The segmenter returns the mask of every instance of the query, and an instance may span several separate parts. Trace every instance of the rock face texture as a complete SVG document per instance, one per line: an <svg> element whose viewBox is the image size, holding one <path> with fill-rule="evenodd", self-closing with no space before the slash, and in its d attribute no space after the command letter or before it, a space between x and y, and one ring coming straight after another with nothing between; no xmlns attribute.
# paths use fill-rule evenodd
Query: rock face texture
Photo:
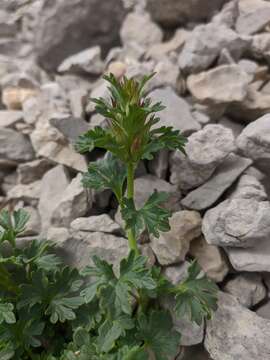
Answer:
<svg viewBox="0 0 270 360"><path fill-rule="evenodd" d="M259 359L268 360L270 352L269 337L270 322L266 319L264 319L247 309L243 307L230 295L220 293L219 300L219 307L212 320L208 322L205 341L205 347L209 352L211 357L216 360L250 360Z"/></svg>
<svg viewBox="0 0 270 360"><path fill-rule="evenodd" d="M107 155L98 147L84 157L75 151L74 143L82 133L99 126L104 129L109 126L109 120L97 113L91 97L104 97L110 102L110 93L102 76L112 72L119 81L125 76L140 79L152 73L156 73L144 90L153 102L161 102L167 107L157 114L161 126L171 126L187 137L186 154L166 149L155 153L154 159L141 161L136 171L135 188L135 207L141 208L154 190L168 193L168 200L162 205L172 213L170 230L155 238L144 231L138 240L141 251L148 259L148 265L156 264L175 285L185 279L190 260L196 259L203 272L221 288L219 309L212 320L199 326L190 323L188 319L174 316L172 302L167 301L162 305L171 311L176 328L182 333L181 343L185 353L178 356L178 360L269 360L270 266L270 1L265 0L0 0L0 209L25 207L32 216L21 242L34 238L54 240L58 252L65 261L80 268L88 264L94 253L110 261L117 267L120 259L128 253L128 243L120 210L111 190L98 191L82 188L81 179L89 163Z"/></svg>
<svg viewBox="0 0 270 360"><path fill-rule="evenodd" d="M106 52L113 44L117 42L119 28L124 15L124 10L121 1L117 0L112 3L95 0L84 1L82 0L56 0L58 1L45 0L38 21L38 30L35 35L35 44L36 50L40 64L49 70L55 69L66 57L86 48L92 45L101 45Z"/></svg>

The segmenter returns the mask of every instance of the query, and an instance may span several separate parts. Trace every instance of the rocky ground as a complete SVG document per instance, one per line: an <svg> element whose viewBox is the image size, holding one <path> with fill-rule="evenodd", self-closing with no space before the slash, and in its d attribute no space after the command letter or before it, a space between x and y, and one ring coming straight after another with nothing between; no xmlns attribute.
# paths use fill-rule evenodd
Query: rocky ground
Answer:
<svg viewBox="0 0 270 360"><path fill-rule="evenodd" d="M161 123L182 130L189 139L186 158L178 152L160 152L153 161L141 164L137 172L136 187L137 206L141 205L154 189L169 192L168 208L172 210L171 230L158 239L144 237L141 241L141 248L152 263L158 262L172 281L177 282L184 276L189 258L196 257L205 273L220 285L219 309L212 320L202 326L192 325L185 319L175 321L175 326L182 331L182 345L186 347L186 360L270 360L270 354L270 188L269 184L270 174L270 1L258 0L225 1L221 0L141 0L106 1L96 0L0 0L0 207L24 206L31 213L31 220L22 242L41 235L57 242L59 252L72 264L80 267L88 263L90 255L98 254L115 263L128 252L118 210L110 192L87 192L80 186L81 173L86 170L87 160L95 160L105 154L97 151L86 159L74 151L73 142L81 132L97 125L106 126L106 120L96 114L88 97L108 96L101 75L111 71L118 79L123 75L140 77L154 71L158 72L148 88L151 97L164 103L168 108L161 113Z"/></svg>

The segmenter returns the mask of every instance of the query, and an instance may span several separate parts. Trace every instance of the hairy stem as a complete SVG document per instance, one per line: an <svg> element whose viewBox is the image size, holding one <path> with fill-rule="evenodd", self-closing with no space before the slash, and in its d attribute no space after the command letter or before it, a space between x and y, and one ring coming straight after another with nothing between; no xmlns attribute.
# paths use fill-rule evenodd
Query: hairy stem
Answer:
<svg viewBox="0 0 270 360"><path fill-rule="evenodd" d="M134 165L131 163L129 163L127 167L127 196L129 199L133 199L134 197ZM130 249L135 251L135 252L138 256L139 252L137 244L137 243L134 232L133 233L132 229L128 229L130 230L127 230L127 235Z"/></svg>

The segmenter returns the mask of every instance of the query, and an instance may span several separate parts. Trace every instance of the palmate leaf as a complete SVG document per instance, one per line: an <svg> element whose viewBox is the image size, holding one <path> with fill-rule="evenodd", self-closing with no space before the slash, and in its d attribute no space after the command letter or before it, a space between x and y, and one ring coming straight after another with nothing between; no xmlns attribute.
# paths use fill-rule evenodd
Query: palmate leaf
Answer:
<svg viewBox="0 0 270 360"><path fill-rule="evenodd" d="M180 343L180 334L173 329L173 325L171 317L169 313L165 311L152 311L148 317L144 314L139 315L138 323L139 321L138 338L144 341L145 347L150 354L154 354L156 360L168 360L176 356L179 349Z"/></svg>
<svg viewBox="0 0 270 360"><path fill-rule="evenodd" d="M143 159L152 160L153 158L153 154L163 149L174 150L179 150L185 154L185 146L187 142L187 138L183 136L179 130L175 130L171 127L167 127L163 126L150 132L150 140L145 146L143 150L142 157Z"/></svg>
<svg viewBox="0 0 270 360"><path fill-rule="evenodd" d="M215 283L208 279L205 275L201 275L201 270L197 262L194 261L188 270L188 276L185 281L175 288L176 297L176 303L175 310L178 316L182 316L189 315L190 319L200 325L204 318L210 319L213 311L217 310L217 296L218 288Z"/></svg>
<svg viewBox="0 0 270 360"><path fill-rule="evenodd" d="M29 215L28 214L25 210L21 209L15 211L11 214L8 210L5 209L0 212L0 244L5 241L8 241L14 248L15 246L15 242L16 236L23 232L25 229L26 224L29 219Z"/></svg>
<svg viewBox="0 0 270 360"><path fill-rule="evenodd" d="M0 299L0 324L4 322L8 324L13 324L16 322L16 318L13 309L14 311L14 306L12 305L14 304L2 302Z"/></svg>
<svg viewBox="0 0 270 360"><path fill-rule="evenodd" d="M145 229L147 229L148 233L158 237L160 232L165 232L170 230L169 219L171 213L166 209L161 206L168 199L168 194L161 192L154 192L149 198L145 204L142 208L137 210L135 207L134 200L125 198L123 200L123 206L121 210L122 217L125 220L127 229L132 229L137 236Z"/></svg>
<svg viewBox="0 0 270 360"><path fill-rule="evenodd" d="M105 158L91 163L88 168L88 172L84 174L82 182L84 187L98 190L111 189L117 197L118 201L121 200L123 192L123 187L126 177L126 171L124 165L118 160L110 153L108 153Z"/></svg>

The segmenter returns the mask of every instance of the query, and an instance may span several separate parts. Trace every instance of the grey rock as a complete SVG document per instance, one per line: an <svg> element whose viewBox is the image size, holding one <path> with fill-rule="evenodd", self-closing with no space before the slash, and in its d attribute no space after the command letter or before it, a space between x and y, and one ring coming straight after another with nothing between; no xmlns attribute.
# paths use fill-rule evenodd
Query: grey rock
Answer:
<svg viewBox="0 0 270 360"><path fill-rule="evenodd" d="M181 194L177 187L162 179L160 179L152 175L146 175L135 179L134 186L135 205L139 208L143 206L150 196L155 190L159 192L166 192L169 196L164 205L166 208L172 211L177 211L181 208L180 204Z"/></svg>
<svg viewBox="0 0 270 360"><path fill-rule="evenodd" d="M13 187L8 191L7 195L9 200L17 200L15 201L21 200L28 204L33 205L37 205L38 200L40 199L41 193L41 181L35 181L35 182L24 185L25 184L18 184Z"/></svg>
<svg viewBox="0 0 270 360"><path fill-rule="evenodd" d="M249 45L251 40L241 36L231 29L225 26L221 26L210 22L210 24L197 26L190 35L187 40L178 60L180 68L187 73L196 73L208 69L213 62L217 59L222 49L226 47L235 60L238 60Z"/></svg>
<svg viewBox="0 0 270 360"><path fill-rule="evenodd" d="M246 72L242 70L240 66L236 65L222 65L208 71L193 75L190 75L187 80L187 86L194 98L201 103L208 105L225 104L233 102L239 102L243 101L247 94L248 86L250 79Z"/></svg>
<svg viewBox="0 0 270 360"><path fill-rule="evenodd" d="M163 35L161 30L158 25L151 21L151 17L148 13L132 12L127 15L124 21L120 33L123 45L129 46L129 44L133 42L137 43L141 46L146 49L150 46L159 43L161 43Z"/></svg>
<svg viewBox="0 0 270 360"><path fill-rule="evenodd" d="M18 175L18 182L22 184L29 184L36 181L41 179L45 173L53 167L52 163L45 159L39 159L24 163L18 165L17 171Z"/></svg>
<svg viewBox="0 0 270 360"><path fill-rule="evenodd" d="M223 0L218 0L213 3L212 1L208 0L196 0L191 3L187 0L183 0L179 2L176 2L172 0L148 0L147 5L147 9L149 10L155 21L159 22L166 27L178 27L182 24L190 21L193 22L198 22L209 19L213 14L221 8L225 1Z"/></svg>
<svg viewBox="0 0 270 360"><path fill-rule="evenodd" d="M232 198L234 199L224 201L215 207L207 211L203 219L202 230L207 242L210 244L228 247L244 247L242 248L258 245L270 236L270 203L267 201L259 201L255 198L246 199L240 198Z"/></svg>
<svg viewBox="0 0 270 360"><path fill-rule="evenodd" d="M200 214L194 211L180 211L174 213L170 219L170 231L163 233L161 233L159 238L150 237L151 241L151 246L158 260L161 265L172 265L184 260L187 253L189 249L190 243L196 237L200 236L201 232L201 219Z"/></svg>
<svg viewBox="0 0 270 360"><path fill-rule="evenodd" d="M0 158L16 163L20 162L31 161L34 157L34 152L30 142L28 138L20 133L14 130L5 128L0 128Z"/></svg>
<svg viewBox="0 0 270 360"><path fill-rule="evenodd" d="M198 237L200 238L195 239L191 242L190 247L189 253L196 259L197 259L198 263L205 274L211 279L216 282L220 282L224 280L229 271L229 267L225 259L224 255L219 247L213 245L209 245L205 240L203 236Z"/></svg>
<svg viewBox="0 0 270 360"><path fill-rule="evenodd" d="M219 304L217 312L213 314L213 319L207 322L206 331L205 346L213 360L256 360L254 359L266 360L269 358L270 348L269 341L270 331L270 321L265 319L261 318L251 311L241 306L231 295L220 293L219 296Z"/></svg>
<svg viewBox="0 0 270 360"><path fill-rule="evenodd" d="M162 149L162 150L155 154L153 160L149 161L148 166L150 173L155 175L159 178L161 179L165 179L167 174L167 172L169 165L169 151L166 149Z"/></svg>
<svg viewBox="0 0 270 360"><path fill-rule="evenodd" d="M238 33L249 35L254 34L261 31L265 26L269 24L270 18L270 5L268 1L258 0L239 0L239 7L240 13L236 23L236 29Z"/></svg>
<svg viewBox="0 0 270 360"><path fill-rule="evenodd" d="M166 278L174 285L177 285L187 278L188 274L188 268L190 264L186 261L185 261L181 263L180 264L168 266L164 268L163 273Z"/></svg>
<svg viewBox="0 0 270 360"><path fill-rule="evenodd" d="M0 110L0 129L1 127L8 128L13 128L15 124L22 120L23 119L23 115L22 111L16 111L4 110Z"/></svg>
<svg viewBox="0 0 270 360"><path fill-rule="evenodd" d="M211 178L206 182L202 185L189 193L181 202L183 206L189 209L198 210L198 211L206 209L213 205L222 195L234 182L252 163L251 159L244 158L234 154L230 154L224 161L215 171Z"/></svg>
<svg viewBox="0 0 270 360"><path fill-rule="evenodd" d="M237 139L237 146L245 156L250 158L254 160L255 165L260 165L266 168L269 168L270 162L270 115L265 115L254 122L250 124L245 128Z"/></svg>
<svg viewBox="0 0 270 360"><path fill-rule="evenodd" d="M171 175L170 179L171 183L176 184L182 189L186 190L194 188L202 184L211 177L218 165L222 163L230 153L236 149L234 136L231 130L219 125L208 124L201 130L191 135L188 139L189 140L186 146L186 156L177 151L171 156Z"/></svg>
<svg viewBox="0 0 270 360"><path fill-rule="evenodd" d="M105 214L101 214L103 215L92 216L83 218L78 218L71 222L71 229L80 231L95 232L114 233L120 233L121 231L121 227L115 222L111 219L109 215Z"/></svg>
<svg viewBox="0 0 270 360"><path fill-rule="evenodd" d="M235 297L241 305L245 307L250 308L256 305L263 300L266 296L266 289L262 282L262 278L259 274L253 273L245 273L238 275L226 283L223 289L224 291L229 293Z"/></svg>
<svg viewBox="0 0 270 360"><path fill-rule="evenodd" d="M62 195L52 213L52 224L61 227L69 226L71 222L77 218L85 215L88 209L90 209L92 205L91 197L87 195L86 191L81 184L82 176L81 174L78 174L71 182L62 193Z"/></svg>
<svg viewBox="0 0 270 360"><path fill-rule="evenodd" d="M238 0L231 0L233 1L226 2L221 11L214 16L212 20L213 23L220 25L224 25L229 28L234 28L239 15L239 5Z"/></svg>
<svg viewBox="0 0 270 360"><path fill-rule="evenodd" d="M231 129L236 139L237 136L238 137L244 128L244 125L238 122L236 122L226 117L222 117L219 121L218 123L223 126L227 128Z"/></svg>
<svg viewBox="0 0 270 360"><path fill-rule="evenodd" d="M89 130L89 126L87 122L81 118L67 117L56 117L50 119L50 124L58 130L59 130L61 134L62 134L67 138L69 142L74 142L79 139L77 138L81 135Z"/></svg>
<svg viewBox="0 0 270 360"><path fill-rule="evenodd" d="M42 229L45 234L52 222L52 217L53 213L60 201L63 193L68 186L70 182L69 178L65 169L63 165L58 165L52 169L47 172L42 179L41 188L42 189L39 203L38 208L41 217L42 225Z"/></svg>
<svg viewBox="0 0 270 360"><path fill-rule="evenodd" d="M63 73L67 72L76 73L84 73L97 74L101 74L104 68L103 63L101 59L101 50L100 46L95 46L84 50L74 55L72 55L67 58L60 64L58 68L58 72Z"/></svg>
<svg viewBox="0 0 270 360"><path fill-rule="evenodd" d="M121 0L117 0L113 2L102 3L98 0L91 0L86 2L82 0L56 0L58 1L45 0L39 14L35 34L35 47L40 64L45 68L49 70L56 69L59 64L68 56L77 53L82 50L91 46L99 44L105 52L110 47L117 42L119 27L124 15L124 11Z"/></svg>
<svg viewBox="0 0 270 360"><path fill-rule="evenodd" d="M171 126L182 131L184 135L188 135L195 131L199 130L202 126L193 118L189 104L182 98L176 95L176 94L171 88L167 87L167 88L155 90L149 94L153 102L157 102L161 101L164 106L165 104L166 109L160 112L159 115L161 120L160 124L166 126Z"/></svg>
<svg viewBox="0 0 270 360"><path fill-rule="evenodd" d="M268 301L260 306L259 307L256 311L256 314L261 317L266 319L270 320L270 302L268 298Z"/></svg>
<svg viewBox="0 0 270 360"><path fill-rule="evenodd" d="M270 246L269 237L259 242L254 247L250 248L243 249L238 248L226 247L225 249L231 263L234 269L238 271L259 272L264 272L262 271L270 272Z"/></svg>
<svg viewBox="0 0 270 360"><path fill-rule="evenodd" d="M85 106L87 101L88 91L84 89L79 89L74 89L69 92L69 98L70 106L72 114L75 118L80 118L85 116Z"/></svg>
<svg viewBox="0 0 270 360"><path fill-rule="evenodd" d="M238 182L236 187L230 197L232 198L247 199L253 199L259 201L267 201L267 195L264 187L262 183L261 184L262 177L261 179L262 174L254 173L254 169L251 175L250 173L252 169L248 169L240 178ZM253 176L257 174L257 177ZM259 175L259 179L257 178Z"/></svg>

